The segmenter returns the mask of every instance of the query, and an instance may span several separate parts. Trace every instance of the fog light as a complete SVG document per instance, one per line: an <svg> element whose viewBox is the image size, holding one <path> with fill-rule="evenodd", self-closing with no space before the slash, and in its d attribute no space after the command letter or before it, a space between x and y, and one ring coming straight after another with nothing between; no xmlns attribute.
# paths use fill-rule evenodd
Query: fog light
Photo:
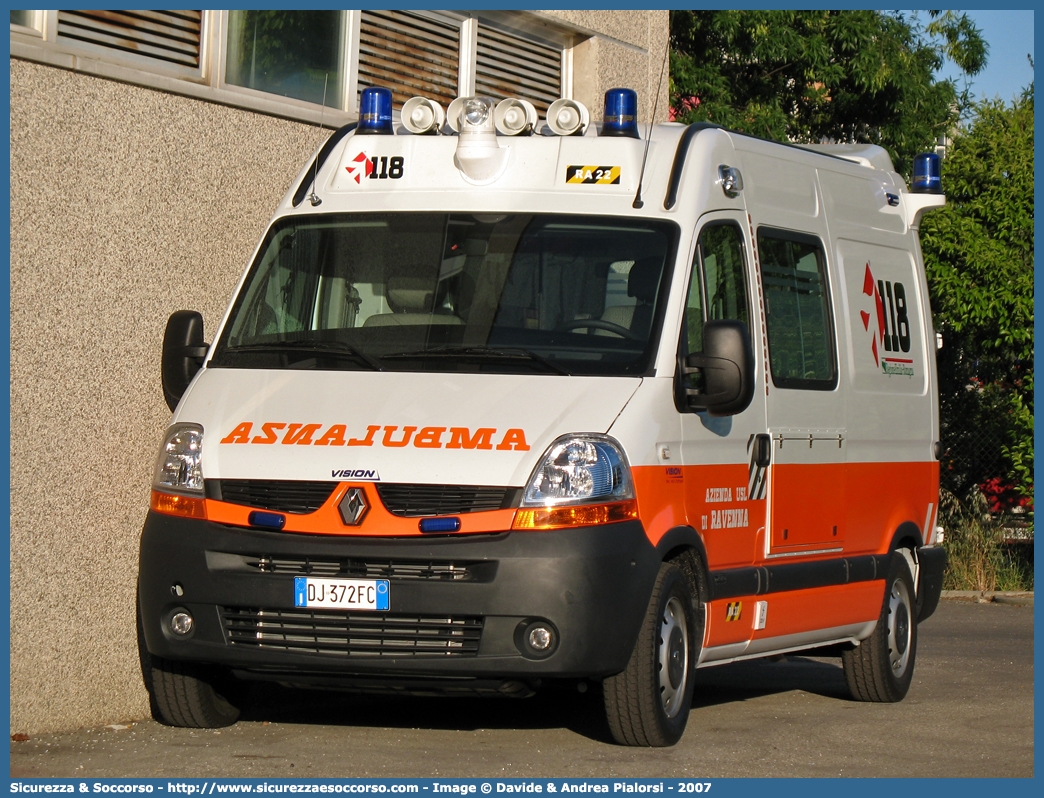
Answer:
<svg viewBox="0 0 1044 798"><path fill-rule="evenodd" d="M546 651L551 645L553 641L553 636L551 631L545 627L541 626L537 626L530 629L527 640L530 647L537 651L542 652Z"/></svg>
<svg viewBox="0 0 1044 798"><path fill-rule="evenodd" d="M194 621L191 615L182 611L174 614L170 620L170 627L172 632L180 636L187 636L192 632L194 625Z"/></svg>
<svg viewBox="0 0 1044 798"><path fill-rule="evenodd" d="M514 638L515 645L523 656L529 659L543 659L549 657L556 651L559 644L559 635L555 626L548 621L541 619L527 619L518 624L515 631Z"/></svg>

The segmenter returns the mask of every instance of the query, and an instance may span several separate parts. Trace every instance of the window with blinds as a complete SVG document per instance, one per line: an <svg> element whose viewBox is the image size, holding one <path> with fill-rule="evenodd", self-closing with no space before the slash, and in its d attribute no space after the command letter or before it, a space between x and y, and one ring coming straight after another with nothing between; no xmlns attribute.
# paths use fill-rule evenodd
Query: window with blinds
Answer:
<svg viewBox="0 0 1044 798"><path fill-rule="evenodd" d="M145 10L123 11L99 10L78 11L58 10L58 41L80 43L175 65L196 69L200 68L200 45L202 10L179 11L161 11Z"/></svg>
<svg viewBox="0 0 1044 798"><path fill-rule="evenodd" d="M358 92L369 86L382 86L392 90L394 107L398 108L412 96L420 95L436 101L445 106L457 96L460 34L458 27L404 12L363 10L361 15L358 67Z"/></svg>
<svg viewBox="0 0 1044 798"><path fill-rule="evenodd" d="M512 97L528 99L543 116L549 105L561 96L562 51L560 47L535 42L479 24L477 38L476 93L498 99Z"/></svg>
<svg viewBox="0 0 1044 798"><path fill-rule="evenodd" d="M527 18L527 12L496 12L355 10L341 11L61 10L11 11L11 40L13 56L67 68L70 53L78 58L73 69L114 79L315 122L314 106L323 103L349 117L357 112L360 92L370 85L390 88L396 110L412 96L424 96L446 107L463 91L495 98L516 97L532 101L542 116L565 89L564 55L576 38L569 30Z"/></svg>

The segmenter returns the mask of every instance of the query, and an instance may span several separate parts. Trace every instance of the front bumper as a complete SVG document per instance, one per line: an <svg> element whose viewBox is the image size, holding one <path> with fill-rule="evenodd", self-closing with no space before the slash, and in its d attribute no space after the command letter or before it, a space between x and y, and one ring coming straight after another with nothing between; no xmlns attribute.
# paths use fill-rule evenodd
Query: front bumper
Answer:
<svg viewBox="0 0 1044 798"><path fill-rule="evenodd" d="M268 532L149 512L142 535L138 589L144 636L149 652L165 658L221 665L246 676L304 684L377 680L384 682L454 679L534 681L554 677L602 677L622 671L631 655L661 560L638 521L553 531L384 539ZM387 613L294 609L294 576L390 579L391 606ZM535 619L551 622L559 637L550 655L537 657L521 643L521 630ZM169 620L178 611L188 611L195 621L192 633L181 639L170 631Z"/></svg>

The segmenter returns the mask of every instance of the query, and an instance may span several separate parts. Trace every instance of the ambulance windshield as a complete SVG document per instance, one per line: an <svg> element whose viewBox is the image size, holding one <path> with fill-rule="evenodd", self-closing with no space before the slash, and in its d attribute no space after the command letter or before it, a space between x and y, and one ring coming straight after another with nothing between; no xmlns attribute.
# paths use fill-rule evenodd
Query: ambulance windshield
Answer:
<svg viewBox="0 0 1044 798"><path fill-rule="evenodd" d="M677 233L674 223L611 217L518 214L387 213L290 217L277 222L270 231L234 305L209 366L235 368L293 368L615 375L639 375L650 370Z"/></svg>

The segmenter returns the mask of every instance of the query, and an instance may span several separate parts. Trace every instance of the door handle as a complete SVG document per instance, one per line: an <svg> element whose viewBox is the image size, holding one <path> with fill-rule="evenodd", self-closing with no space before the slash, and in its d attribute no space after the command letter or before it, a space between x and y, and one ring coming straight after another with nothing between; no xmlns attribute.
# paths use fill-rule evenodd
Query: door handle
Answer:
<svg viewBox="0 0 1044 798"><path fill-rule="evenodd" d="M762 433L755 436L754 449L754 462L757 467L762 468L766 468L770 465L771 459L771 438L769 434Z"/></svg>

